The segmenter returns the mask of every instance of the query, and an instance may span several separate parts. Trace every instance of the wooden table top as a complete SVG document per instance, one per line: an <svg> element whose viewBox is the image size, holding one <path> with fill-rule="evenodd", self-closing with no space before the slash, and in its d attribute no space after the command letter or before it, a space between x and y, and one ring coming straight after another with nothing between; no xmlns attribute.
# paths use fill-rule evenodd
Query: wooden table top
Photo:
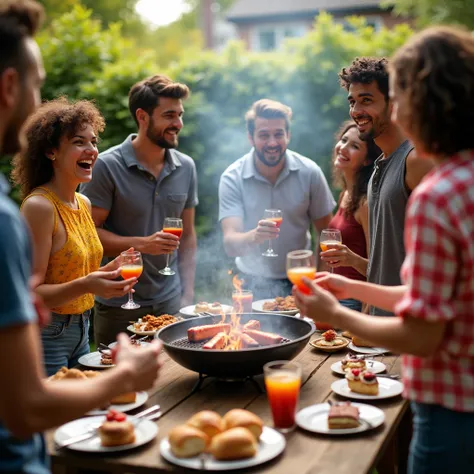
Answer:
<svg viewBox="0 0 474 474"><path fill-rule="evenodd" d="M59 453L55 451L53 440L54 430L50 430L46 435L54 473L73 473L80 469L118 473L165 473L190 471L170 464L161 458L159 451L160 440L176 425L184 422L193 414L203 409L214 410L222 414L233 408L246 408L258 414L267 426L272 426L271 414L266 395L258 392L254 384L250 382L224 382L209 378L205 380L200 390L189 395L198 378L197 374L183 368L164 354L164 362L156 388L151 390L147 405L160 404L163 415L158 421L159 432L157 438L149 444L132 451L107 456L73 452L66 449ZM300 474L357 474L368 473L378 460L395 433L408 404L400 397L370 402L383 410L386 417L385 423L377 429L351 436L326 436L314 434L298 429L286 435L287 445L283 454L269 463L241 471L250 472L285 474L293 472ZM323 353L307 345L296 359L303 366L303 378L299 405L299 409L329 400L343 400L330 390L331 383L341 377L331 372L330 365L345 356L345 351L332 354ZM376 357L386 364L388 373L400 373L400 360L398 356L389 355ZM255 378L263 387L263 377L259 376Z"/></svg>

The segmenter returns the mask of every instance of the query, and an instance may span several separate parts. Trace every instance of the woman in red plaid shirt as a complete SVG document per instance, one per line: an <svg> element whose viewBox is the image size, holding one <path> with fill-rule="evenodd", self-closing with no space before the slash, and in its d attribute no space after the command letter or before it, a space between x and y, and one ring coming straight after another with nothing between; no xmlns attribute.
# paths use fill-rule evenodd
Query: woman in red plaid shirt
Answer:
<svg viewBox="0 0 474 474"><path fill-rule="evenodd" d="M411 402L414 415L414 434L410 449L409 470L411 474L432 474L454 472L474 472L474 462L474 36L470 33L448 27L434 27L417 34L397 52L390 65L390 87L392 118L413 142L419 155L433 160L436 166L412 193L407 207L405 233L406 258L401 271L403 286L385 287L328 274L320 274L314 282L305 281L312 291L309 296L295 290L297 305L305 315L325 321L390 350L403 354L403 368L404 394ZM394 312L399 317L376 317L362 314L343 307L336 300L355 297L369 304Z"/></svg>

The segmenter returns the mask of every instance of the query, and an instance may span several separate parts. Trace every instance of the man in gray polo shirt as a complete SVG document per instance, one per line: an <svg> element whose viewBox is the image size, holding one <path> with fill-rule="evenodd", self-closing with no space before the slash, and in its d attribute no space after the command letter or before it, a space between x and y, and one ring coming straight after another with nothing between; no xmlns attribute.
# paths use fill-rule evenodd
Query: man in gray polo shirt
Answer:
<svg viewBox="0 0 474 474"><path fill-rule="evenodd" d="M219 188L219 217L224 235L224 247L229 256L236 256L236 265L244 282L244 288L253 290L254 300L289 295L291 291L291 284L286 277L286 254L293 250L310 248L311 242L309 229L312 222L318 237L321 230L328 226L335 203L326 180L319 166L311 160L287 149L290 138L291 109L285 105L268 99L263 99L254 103L246 115L249 139L253 147L250 152L228 167L221 176ZM281 209L283 219L280 229L271 221L263 220L265 209ZM270 239L278 257L262 257Z"/></svg>
<svg viewBox="0 0 474 474"><path fill-rule="evenodd" d="M92 204L92 215L106 256L112 258L131 247L141 252L143 260L143 272L134 288L134 299L141 307L135 310L125 310L120 308L127 298L108 299L96 298L94 317L95 342L108 344L113 341L118 333L125 330L131 320L135 320L147 314L177 313L182 305L190 304L194 298L195 256L197 244L194 226L195 207L198 203L196 169L192 159L174 149L178 144L178 135L183 125L182 116L184 111L182 101L190 94L187 85L176 83L165 76L157 75L144 80L132 86L129 96L129 109L138 126L138 135L132 134L122 143L100 154L94 169L92 181L81 186L81 192L88 196ZM180 217L183 221L183 232L180 241L176 236L162 231L165 217ZM170 265L177 273L173 276L164 276L157 273L165 266L166 254L170 254Z"/></svg>

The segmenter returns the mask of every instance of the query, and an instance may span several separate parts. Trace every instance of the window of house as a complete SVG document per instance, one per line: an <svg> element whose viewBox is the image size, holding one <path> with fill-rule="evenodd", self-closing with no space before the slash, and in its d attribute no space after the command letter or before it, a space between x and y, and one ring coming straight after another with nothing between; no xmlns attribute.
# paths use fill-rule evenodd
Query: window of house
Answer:
<svg viewBox="0 0 474 474"><path fill-rule="evenodd" d="M252 43L252 49L259 51L269 51L279 49L285 39L290 38L300 37L305 35L307 31L307 25L297 23L293 24L289 24L280 24L260 26L255 28L255 32Z"/></svg>
<svg viewBox="0 0 474 474"><path fill-rule="evenodd" d="M258 35L259 37L258 50L263 51L268 51L276 49L277 45L277 41L276 32L273 30L261 30Z"/></svg>

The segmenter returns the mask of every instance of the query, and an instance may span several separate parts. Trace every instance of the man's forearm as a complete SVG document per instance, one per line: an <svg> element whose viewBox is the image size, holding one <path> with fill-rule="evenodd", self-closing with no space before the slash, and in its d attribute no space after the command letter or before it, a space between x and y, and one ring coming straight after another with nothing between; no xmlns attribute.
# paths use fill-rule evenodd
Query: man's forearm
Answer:
<svg viewBox="0 0 474 474"><path fill-rule="evenodd" d="M394 312L394 307L403 296L407 289L407 287L403 285L397 286L384 286L362 281L352 280L351 281L349 288L350 297L371 305L382 309L386 311Z"/></svg>
<svg viewBox="0 0 474 474"><path fill-rule="evenodd" d="M181 239L178 254L178 267L183 289L183 294L193 294L194 290L196 262L197 238L195 232Z"/></svg>
<svg viewBox="0 0 474 474"><path fill-rule="evenodd" d="M121 236L109 231L102 228L97 227L96 229L104 250L104 256L114 257L118 256L122 252L127 250L131 247L134 247L136 250L141 251L141 237L127 236Z"/></svg>

